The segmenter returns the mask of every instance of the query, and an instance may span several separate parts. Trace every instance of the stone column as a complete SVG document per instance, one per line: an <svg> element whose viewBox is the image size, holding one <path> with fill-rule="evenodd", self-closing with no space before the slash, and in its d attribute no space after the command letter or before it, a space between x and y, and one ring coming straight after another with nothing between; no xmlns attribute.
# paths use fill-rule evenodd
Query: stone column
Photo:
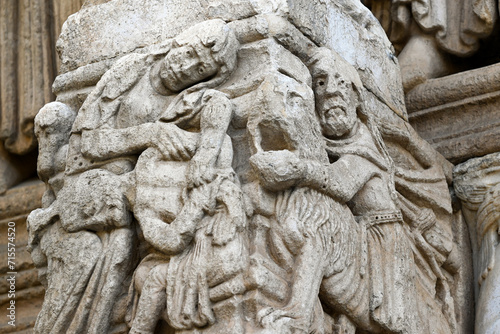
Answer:
<svg viewBox="0 0 500 334"><path fill-rule="evenodd" d="M500 266L494 262L500 261L499 233L500 213L500 153L495 153L479 158L471 159L464 163L457 165L454 171L454 188L463 205L463 213L469 227L473 251L476 305L476 321L475 334L496 333L500 332L500 285L496 283L500 282Z"/></svg>

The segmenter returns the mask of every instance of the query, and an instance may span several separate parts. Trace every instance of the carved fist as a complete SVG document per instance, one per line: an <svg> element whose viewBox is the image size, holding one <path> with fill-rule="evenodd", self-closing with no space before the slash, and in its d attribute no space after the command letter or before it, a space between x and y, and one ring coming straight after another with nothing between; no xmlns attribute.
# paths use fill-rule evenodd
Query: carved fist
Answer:
<svg viewBox="0 0 500 334"><path fill-rule="evenodd" d="M35 210L31 212L27 218L28 240L28 251L32 250L38 242L40 238L40 235L44 229L52 223L57 215L57 210L53 208L56 206L54 204L48 208L40 208Z"/></svg>
<svg viewBox="0 0 500 334"><path fill-rule="evenodd" d="M250 163L257 174L260 180L265 187L274 190L280 191L294 186L303 176L305 167L303 162L293 153L287 150L282 150L280 151L275 151L261 152L254 155L250 158Z"/></svg>
<svg viewBox="0 0 500 334"><path fill-rule="evenodd" d="M168 161L187 161L192 157L196 149L196 141L189 138L188 132L183 131L173 124L161 122L157 122L155 125L156 132L152 140L151 145L157 148L161 153L164 159Z"/></svg>
<svg viewBox="0 0 500 334"><path fill-rule="evenodd" d="M209 183L214 180L215 176L215 171L214 167L209 164L197 161L194 157L189 163L187 174L188 188L198 187L201 185Z"/></svg>

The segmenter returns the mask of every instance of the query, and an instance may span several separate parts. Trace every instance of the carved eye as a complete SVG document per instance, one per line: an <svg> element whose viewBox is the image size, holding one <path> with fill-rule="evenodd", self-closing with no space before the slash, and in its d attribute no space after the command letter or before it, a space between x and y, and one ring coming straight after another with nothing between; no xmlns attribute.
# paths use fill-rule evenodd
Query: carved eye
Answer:
<svg viewBox="0 0 500 334"><path fill-rule="evenodd" d="M191 57L192 53L189 49L187 52L186 50L186 55L189 57Z"/></svg>
<svg viewBox="0 0 500 334"><path fill-rule="evenodd" d="M204 73L204 69L203 68L199 68L198 71L199 74L203 74Z"/></svg>
<svg viewBox="0 0 500 334"><path fill-rule="evenodd" d="M326 85L326 80L323 78L317 78L314 84L316 88L317 87L321 87Z"/></svg>

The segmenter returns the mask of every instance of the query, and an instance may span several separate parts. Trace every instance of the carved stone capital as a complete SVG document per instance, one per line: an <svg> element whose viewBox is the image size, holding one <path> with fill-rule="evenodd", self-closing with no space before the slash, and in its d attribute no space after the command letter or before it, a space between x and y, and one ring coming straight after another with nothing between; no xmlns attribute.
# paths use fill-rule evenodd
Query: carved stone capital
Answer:
<svg viewBox="0 0 500 334"><path fill-rule="evenodd" d="M500 278L500 267L497 263L500 259L499 235L500 211L500 153L495 153L479 158L471 159L464 163L457 165L454 171L454 188L463 205L463 214L468 224L472 242L474 265L474 274L476 285L476 333L494 333L500 331L500 321L498 303L500 299L500 289L498 285Z"/></svg>

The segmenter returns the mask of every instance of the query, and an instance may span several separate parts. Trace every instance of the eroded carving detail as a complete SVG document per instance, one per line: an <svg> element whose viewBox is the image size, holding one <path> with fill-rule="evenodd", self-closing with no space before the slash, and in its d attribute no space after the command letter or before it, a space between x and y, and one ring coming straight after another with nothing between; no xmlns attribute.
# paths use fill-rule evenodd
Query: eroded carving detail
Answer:
<svg viewBox="0 0 500 334"><path fill-rule="evenodd" d="M34 330L39 333L175 333L357 333L453 333L457 329L450 286L453 281L451 207L445 174L436 154L402 123L382 124L368 103L367 92L355 68L330 49L316 46L284 18L260 15L227 23L218 19L201 22L160 45L121 58L102 77L77 113L62 103L48 104L35 120L40 144L39 174L48 186L44 208L33 212L29 217L30 246L42 269L47 261L47 297ZM269 22L277 21L276 29L250 28L254 22Z"/></svg>
<svg viewBox="0 0 500 334"><path fill-rule="evenodd" d="M500 259L499 248L499 228L500 216L499 212L500 188L500 155L496 153L479 158L475 158L456 166L454 173L454 185L457 195L464 205L464 215L469 226L473 247L474 271L476 299L476 318L475 333L492 333L500 330L500 321L498 314L497 302L500 295L497 284L500 273L498 263Z"/></svg>
<svg viewBox="0 0 500 334"><path fill-rule="evenodd" d="M406 92L429 79L443 76L456 71L453 61L449 59L448 54L464 57L474 54L479 48L481 39L489 36L493 31L495 23L498 18L498 6L496 0L486 0L470 1L466 0L450 1L444 1L428 0L424 1L412 0L362 0L365 4L369 6L384 28L399 54L398 58L402 69L403 82Z"/></svg>

